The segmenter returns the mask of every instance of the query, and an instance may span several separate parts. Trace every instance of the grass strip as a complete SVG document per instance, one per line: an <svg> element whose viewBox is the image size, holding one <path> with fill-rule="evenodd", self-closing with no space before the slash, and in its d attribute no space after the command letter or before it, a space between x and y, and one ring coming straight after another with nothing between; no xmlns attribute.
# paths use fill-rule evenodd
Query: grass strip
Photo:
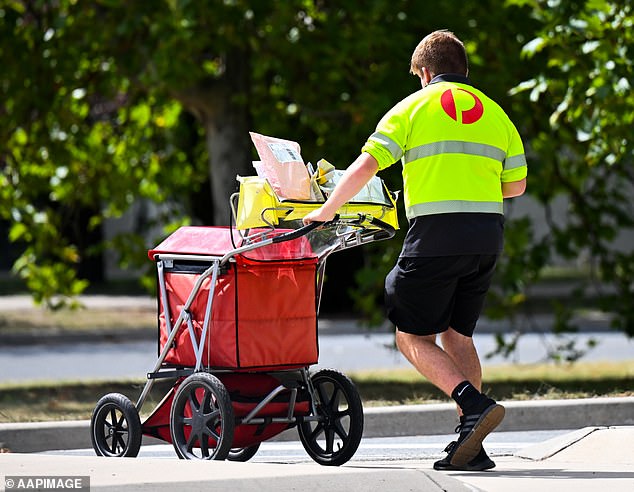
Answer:
<svg viewBox="0 0 634 492"><path fill-rule="evenodd" d="M498 400L525 400L548 399L587 398L603 396L634 396L634 360L614 362L579 362L569 365L550 364L494 366L485 368L483 378L483 390ZM89 419L92 411L100 397L107 393L116 392L126 395L134 402L138 399L145 381L139 380L84 382L53 382L23 385L11 384L0 385L0 422L28 422ZM356 384L365 406L382 406L450 402L448 398L412 369L353 372L347 373ZM172 381L157 381L143 409L145 414L152 411L172 385Z"/></svg>
<svg viewBox="0 0 634 492"><path fill-rule="evenodd" d="M498 400L568 399L573 398L588 398L600 396L634 396L634 360L613 362L577 362L573 364L544 364L506 365L485 367L483 371L483 391ZM393 405L450 402L448 397L412 369L368 371L348 374L355 381L365 405Z"/></svg>

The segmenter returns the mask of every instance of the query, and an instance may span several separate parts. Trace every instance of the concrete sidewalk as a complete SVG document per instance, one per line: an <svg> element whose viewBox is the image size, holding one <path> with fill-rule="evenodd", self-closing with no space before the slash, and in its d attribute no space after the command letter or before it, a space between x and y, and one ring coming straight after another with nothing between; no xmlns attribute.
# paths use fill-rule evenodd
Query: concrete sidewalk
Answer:
<svg viewBox="0 0 634 492"><path fill-rule="evenodd" d="M485 490L491 492L565 491L576 492L592 491L631 492L634 486L634 397L574 400L506 402L507 415L499 430L554 429L579 428L549 441L525 447L512 456L495 456L496 468L486 472L438 472L433 469L433 459L351 460L342 467L324 467L314 463L241 463L224 461L198 462L159 458L107 458L35 454L31 452L55 449L83 449L91 447L88 421L79 421L21 424L0 424L0 441L13 452L0 455L0 474L7 476L50 475L90 476L91 490L116 491L181 491L226 490L251 492L303 490L307 492L329 490L356 491L397 490L439 492L464 492ZM366 408L364 437L407 436L445 433L456 412L452 404ZM290 429L272 440L297 440L296 429ZM151 439L144 440L144 447L153 443Z"/></svg>
<svg viewBox="0 0 634 492"><path fill-rule="evenodd" d="M634 397L607 397L602 398L558 400L510 401L502 402L506 409L505 419L499 427L498 431L562 430L583 428L589 426L634 426ZM451 432L457 422L454 403L443 403L384 407L368 407L364 409L364 438L447 434ZM91 448L90 435L90 422L86 420L30 423L10 423L0 424L0 446L14 452L25 453L55 450ZM288 441L297 439L296 429L289 429L271 440Z"/></svg>
<svg viewBox="0 0 634 492"><path fill-rule="evenodd" d="M302 490L307 492L328 490L357 491L391 490L464 492L485 490L490 492L559 491L583 492L588 491L632 492L634 484L634 426L584 428L546 442L527 447L512 456L496 457L497 468L486 472L438 472L433 470L433 460L359 461L352 460L342 467L324 467L317 464L244 463L221 461L210 462L171 460L156 458L130 459L24 454L0 454L0 471L5 478L6 490L10 490L6 477L23 477L31 475L74 476L89 476L91 490L182 491L224 490L257 492Z"/></svg>
<svg viewBox="0 0 634 492"><path fill-rule="evenodd" d="M448 476L458 480L463 484L490 492L566 491L577 492L590 491L631 492L634 488L634 426L585 428L540 444L527 447L513 456L496 458L497 467L490 472L447 472Z"/></svg>
<svg viewBox="0 0 634 492"><path fill-rule="evenodd" d="M631 492L634 486L634 397L572 400L504 402L508 414L498 430L561 429L582 427L554 439L524 448L512 456L495 456L496 468L486 472L438 472L433 470L433 459L410 460L351 460L342 467L324 467L314 463L275 463L197 462L159 458L107 458L36 454L32 452L56 449L85 449L91 447L88 421L78 421L20 424L0 424L0 443L13 452L0 455L0 476L55 475L90 476L91 491L178 491L229 490L237 492L293 491L320 492L324 490L359 491L396 490L438 492L463 492L485 490L491 492L565 491L576 492L592 491ZM364 437L411 436L445 433L456 412L453 404L366 408ZM297 440L297 430L291 429L271 440ZM152 439L144 439L144 446L152 444Z"/></svg>
<svg viewBox="0 0 634 492"><path fill-rule="evenodd" d="M513 492L534 491L634 491L634 397L569 400L545 400L504 402L508 413L499 431L551 429L571 429L570 433L554 440L525 448L513 456L494 457L498 467L488 472L437 472L433 470L433 460L351 461L339 468L323 467L315 463L307 464L200 462L154 458L118 459L56 455L24 454L54 449L82 449L91 447L88 421L0 424L0 446L9 449L10 453L0 454L0 477L34 475L90 475L91 490L126 490L147 491L198 490L267 491L301 490L322 492L326 490L359 491L394 490L464 492L478 490ZM454 404L435 404L376 408L366 408L364 437L378 437L444 434L450 431L455 417ZM94 296L84 299L88 307L124 309L141 306L149 311L156 309L156 300ZM32 302L26 296L0 297L0 309L32 309ZM319 321L325 331L353 331L356 327L345 325L330 326ZM292 430L281 434L276 440L295 440L298 434ZM600 319L597 325L603 326L606 320ZM2 479L3 488L9 485Z"/></svg>

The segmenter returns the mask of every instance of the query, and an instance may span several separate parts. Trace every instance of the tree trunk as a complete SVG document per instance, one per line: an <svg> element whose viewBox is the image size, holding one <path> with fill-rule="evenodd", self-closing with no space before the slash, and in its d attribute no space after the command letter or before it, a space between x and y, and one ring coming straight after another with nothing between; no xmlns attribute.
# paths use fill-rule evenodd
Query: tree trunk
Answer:
<svg viewBox="0 0 634 492"><path fill-rule="evenodd" d="M218 112L204 122L206 137L206 144L209 156L210 189L213 208L214 225L227 225L230 221L230 211L229 198L232 193L236 191L238 184L236 180L237 175L250 175L254 172L251 162L251 147L248 134L249 128L248 122L249 118L244 107L238 107L227 100L227 104Z"/></svg>
<svg viewBox="0 0 634 492"><path fill-rule="evenodd" d="M227 225L230 221L229 197L237 188L236 175L251 175L255 173L251 163L252 147L249 136L251 121L249 105L249 64L247 55L241 50L236 50L226 55L224 72L221 76L177 96L184 106L196 116L205 130L205 138L209 159L210 190L213 209L213 225Z"/></svg>

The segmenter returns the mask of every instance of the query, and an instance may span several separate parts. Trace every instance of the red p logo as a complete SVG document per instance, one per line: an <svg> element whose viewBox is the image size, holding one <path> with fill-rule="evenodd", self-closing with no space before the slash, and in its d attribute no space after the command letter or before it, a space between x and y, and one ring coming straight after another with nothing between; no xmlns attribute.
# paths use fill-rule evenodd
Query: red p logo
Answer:
<svg viewBox="0 0 634 492"><path fill-rule="evenodd" d="M467 109L461 110L461 118L458 119L456 99L453 90L451 89L446 90L441 96L441 104L446 114L459 123L468 124L474 123L482 117L484 110L482 102L476 95L471 92L458 87L457 91L468 94L474 100L474 105ZM468 98L460 97L463 95L458 93L458 101L461 102ZM459 105L464 107L464 103Z"/></svg>

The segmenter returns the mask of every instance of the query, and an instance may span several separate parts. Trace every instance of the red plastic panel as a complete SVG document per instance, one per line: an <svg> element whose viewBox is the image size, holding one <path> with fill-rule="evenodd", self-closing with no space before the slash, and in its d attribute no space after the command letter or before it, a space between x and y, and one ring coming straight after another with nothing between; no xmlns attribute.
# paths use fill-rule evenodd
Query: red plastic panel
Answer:
<svg viewBox="0 0 634 492"><path fill-rule="evenodd" d="M180 228L154 248L148 251L149 258L154 260L154 254L184 254L221 256L242 246L242 239L237 230L226 227L208 227L186 226ZM247 253L250 258L258 260L290 260L316 257L311 248L308 239L304 236L297 239L282 242L258 248ZM276 234L281 234L290 230L276 230ZM252 235L260 231L251 230Z"/></svg>

